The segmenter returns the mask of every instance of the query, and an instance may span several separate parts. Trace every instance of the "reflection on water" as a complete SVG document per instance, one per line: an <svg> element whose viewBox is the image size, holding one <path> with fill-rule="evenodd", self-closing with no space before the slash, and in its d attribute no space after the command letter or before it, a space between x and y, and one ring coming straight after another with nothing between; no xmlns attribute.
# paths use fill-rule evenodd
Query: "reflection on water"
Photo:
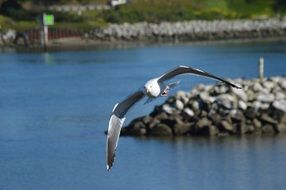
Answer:
<svg viewBox="0 0 286 190"><path fill-rule="evenodd" d="M105 139L104 130L106 130L109 117L114 104L139 88L147 79L154 77L179 64L191 65L225 77L235 78L240 77L252 78L257 76L257 60L263 55L265 59L265 76L285 75L286 66L283 62L286 58L286 42L263 43L253 42L250 43L221 43L162 45L144 46L134 48L52 52L46 53L35 52L23 53L9 52L0 54L0 183L0 190L58 190L67 189L71 190L90 189L224 189L283 189L286 184L284 177L286 166L284 159L286 155L285 149L286 141L285 136L265 136L210 138L188 138L158 139L125 137L120 139L115 165L111 172L105 172ZM147 105L140 101L127 115L127 123L133 118L149 113L155 105L162 103L166 99L162 98ZM181 84L177 89L187 90L199 83L214 83L204 77L181 77Z"/></svg>
<svg viewBox="0 0 286 190"><path fill-rule="evenodd" d="M45 53L44 53L43 57L44 55L44 63L50 65L55 63L54 57L53 54L47 52Z"/></svg>

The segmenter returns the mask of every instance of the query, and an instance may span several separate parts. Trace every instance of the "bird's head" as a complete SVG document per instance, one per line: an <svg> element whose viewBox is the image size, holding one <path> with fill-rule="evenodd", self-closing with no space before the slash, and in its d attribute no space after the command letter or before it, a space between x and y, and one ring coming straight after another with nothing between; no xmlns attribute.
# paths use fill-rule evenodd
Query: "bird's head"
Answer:
<svg viewBox="0 0 286 190"><path fill-rule="evenodd" d="M144 86L145 92L147 96L157 97L160 93L160 89L159 85L156 80L151 80L147 82Z"/></svg>

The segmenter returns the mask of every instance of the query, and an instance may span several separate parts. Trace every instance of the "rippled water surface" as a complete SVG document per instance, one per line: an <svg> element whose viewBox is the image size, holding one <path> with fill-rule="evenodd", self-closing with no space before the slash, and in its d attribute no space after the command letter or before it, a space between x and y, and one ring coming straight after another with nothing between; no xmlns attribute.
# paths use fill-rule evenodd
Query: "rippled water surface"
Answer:
<svg viewBox="0 0 286 190"><path fill-rule="evenodd" d="M106 130L109 117L114 104L138 88L151 77L155 77L179 64L188 65L202 69L226 78L253 78L258 75L257 62L262 55L265 59L265 76L286 75L286 42L277 41L273 42L215 43L141 46L119 49L110 49L37 53L1 52L0 57L0 190L69 190L120 189L128 190L139 189L261 189L284 189L286 185L286 148L286 137L282 135L274 136L229 137L211 138L146 139L126 137L120 139L115 165L111 172L106 172L105 161L105 139L104 130ZM127 122L136 117L149 113L155 105L162 103L166 99L162 98L147 105L139 102L127 115ZM188 90L198 83L213 84L213 81L199 77L183 76L181 84L177 89Z"/></svg>

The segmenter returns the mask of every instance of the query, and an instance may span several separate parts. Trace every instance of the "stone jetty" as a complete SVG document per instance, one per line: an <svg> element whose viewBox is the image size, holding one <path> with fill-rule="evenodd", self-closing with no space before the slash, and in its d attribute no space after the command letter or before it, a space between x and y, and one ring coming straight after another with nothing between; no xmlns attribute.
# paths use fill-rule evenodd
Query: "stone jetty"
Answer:
<svg viewBox="0 0 286 190"><path fill-rule="evenodd" d="M134 119L128 126L123 128L121 135L142 136L193 136L191 135L211 136L237 135L259 133L269 133L273 134L286 132L286 77L270 77L260 81L259 79L247 80L238 79L231 81L243 88L237 89L231 88L222 84L210 85L205 85L201 84L193 88L190 92L178 91L174 96L170 96L162 105L156 106L152 112L148 115Z"/></svg>
<svg viewBox="0 0 286 190"><path fill-rule="evenodd" d="M286 17L283 18L276 18L256 20L216 20L210 21L200 20L177 22L162 22L157 24L144 22L131 24L130 23L118 24L109 24L108 26L101 28L97 28L89 32L88 36L92 39L106 41L190 41L209 40L232 39L248 39L268 37L286 37Z"/></svg>

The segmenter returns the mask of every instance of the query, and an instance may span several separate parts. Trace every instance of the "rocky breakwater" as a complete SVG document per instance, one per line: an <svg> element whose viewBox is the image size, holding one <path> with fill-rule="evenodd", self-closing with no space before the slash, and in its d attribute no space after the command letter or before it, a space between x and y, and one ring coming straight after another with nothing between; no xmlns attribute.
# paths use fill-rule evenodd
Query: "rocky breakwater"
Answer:
<svg viewBox="0 0 286 190"><path fill-rule="evenodd" d="M233 82L241 86L242 90L227 87L221 84L213 85L198 85L189 92L180 91L166 100L164 104L155 107L149 115L140 117L134 120L126 127L122 129L122 135L147 136L177 136L200 135L212 136L219 135L236 135L258 133L278 133L286 132L286 77L271 77L261 82L257 79L251 80L246 80L238 79Z"/></svg>
<svg viewBox="0 0 286 190"><path fill-rule="evenodd" d="M111 24L103 28L98 28L90 32L88 36L92 39L106 41L185 41L208 40L231 39L236 39L270 37L277 37L286 36L286 17L280 19L276 18L260 20L222 20L206 21L202 20L179 22L162 22L158 24L144 22L132 24L127 23L121 24Z"/></svg>

